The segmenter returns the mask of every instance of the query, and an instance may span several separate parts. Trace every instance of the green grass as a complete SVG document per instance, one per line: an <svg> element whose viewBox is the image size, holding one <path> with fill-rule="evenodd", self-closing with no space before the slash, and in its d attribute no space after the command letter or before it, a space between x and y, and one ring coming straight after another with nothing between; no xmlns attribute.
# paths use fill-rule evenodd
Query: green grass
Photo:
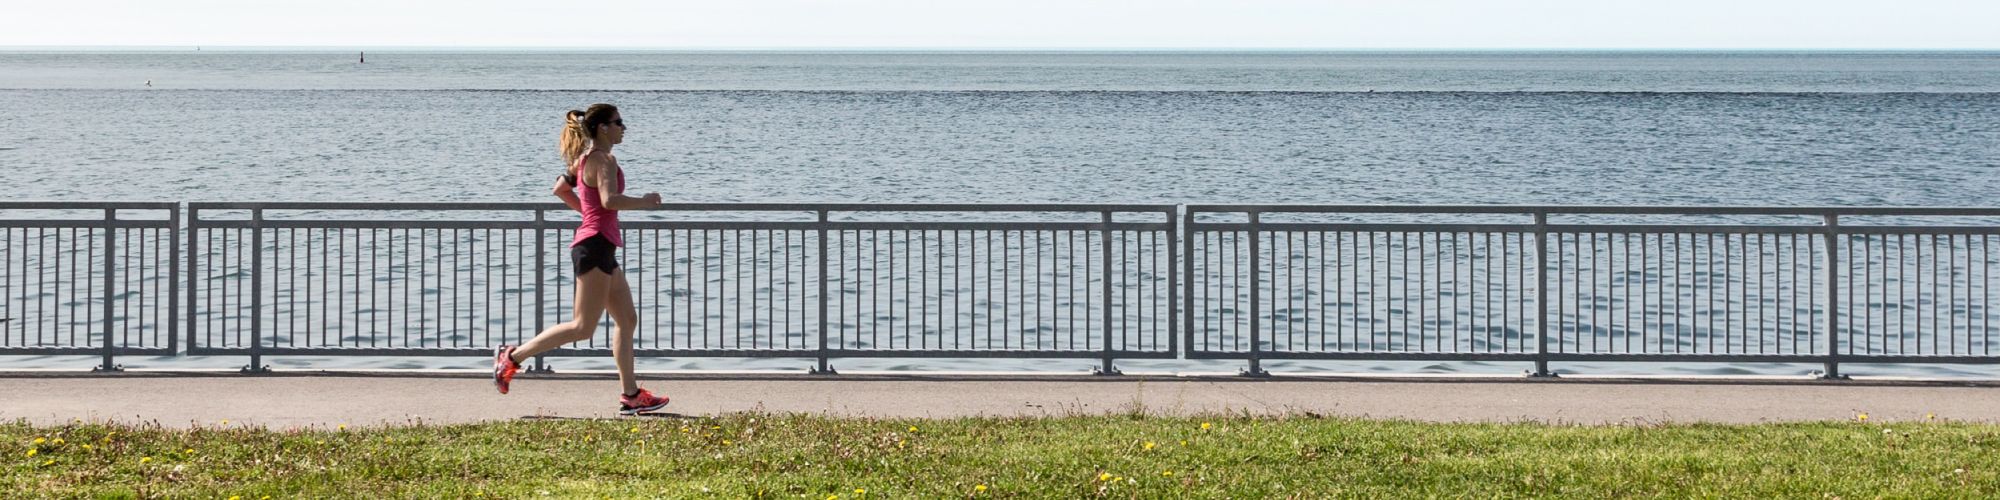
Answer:
<svg viewBox="0 0 2000 500"><path fill-rule="evenodd" d="M1076 497L1308 498L1437 496L1518 497L2000 497L2000 426L1943 422L1728 425L1571 426L1530 424L1447 424L1296 417L1157 418L1126 416L1013 419L896 420L743 414L710 419L543 420L467 425L274 431L221 423L188 430L85 424L50 427L0 423L0 491L59 497L479 497L492 498L690 496L817 498Z"/></svg>

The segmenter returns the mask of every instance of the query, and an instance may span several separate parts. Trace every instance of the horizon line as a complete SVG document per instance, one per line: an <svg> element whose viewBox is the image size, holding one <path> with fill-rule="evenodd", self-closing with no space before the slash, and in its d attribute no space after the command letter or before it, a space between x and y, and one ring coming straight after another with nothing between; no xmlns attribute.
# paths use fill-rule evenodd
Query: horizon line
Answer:
<svg viewBox="0 0 2000 500"><path fill-rule="evenodd" d="M163 45L0 45L0 51L146 51L150 52L241 51L342 51L365 50L390 51L569 51L592 52L2000 52L2000 47L1633 47L1243 47L1173 47L1169 46L1085 47L883 46L857 46L835 47L813 46L688 46L674 47L622 46L608 47L584 46L437 45Z"/></svg>

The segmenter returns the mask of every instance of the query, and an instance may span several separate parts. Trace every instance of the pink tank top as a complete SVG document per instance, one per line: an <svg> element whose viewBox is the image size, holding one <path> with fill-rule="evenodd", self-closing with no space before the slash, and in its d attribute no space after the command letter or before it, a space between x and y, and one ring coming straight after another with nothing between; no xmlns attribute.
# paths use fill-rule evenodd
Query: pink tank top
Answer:
<svg viewBox="0 0 2000 500"><path fill-rule="evenodd" d="M580 226L576 232L571 245L573 247L593 236L602 235L615 246L622 247L623 243L619 228L617 211L603 207L599 188L583 184L581 176L583 159L579 158L577 168L579 175L575 187L578 191L582 217ZM621 168L618 172L618 184L615 191L622 193L626 184Z"/></svg>

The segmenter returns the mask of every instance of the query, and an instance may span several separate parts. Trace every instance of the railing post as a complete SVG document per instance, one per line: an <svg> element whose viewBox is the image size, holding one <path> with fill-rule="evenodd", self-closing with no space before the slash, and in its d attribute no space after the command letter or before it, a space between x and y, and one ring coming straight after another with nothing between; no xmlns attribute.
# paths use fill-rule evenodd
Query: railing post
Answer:
<svg viewBox="0 0 2000 500"><path fill-rule="evenodd" d="M102 343L102 360L101 365L93 368L92 372L115 372L122 371L122 367L114 364L115 347L113 341L113 316L115 309L113 305L117 297L115 288L116 263L115 256L118 249L116 238L117 227L108 224L105 229L104 254L104 307ZM116 221L116 209L105 209L105 221Z"/></svg>
<svg viewBox="0 0 2000 500"><path fill-rule="evenodd" d="M179 314L180 256L181 246L175 241L181 226L180 204L176 202L169 212L169 226L166 231L170 255L168 261L169 270L166 279L168 286L167 330L170 355L177 355L179 351Z"/></svg>
<svg viewBox="0 0 2000 500"><path fill-rule="evenodd" d="M1248 377L1267 377L1271 375L1261 367L1261 302L1261 279L1260 264L1261 231L1259 227L1262 213L1251 210L1248 214L1249 228L1249 269L1251 283L1250 292L1250 349L1247 368L1239 374Z"/></svg>
<svg viewBox="0 0 2000 500"><path fill-rule="evenodd" d="M1103 332L1102 365L1093 369L1093 374L1102 376L1121 375L1114 365L1113 354L1113 331L1112 295L1113 279L1111 275L1112 263L1111 254L1113 246L1112 240L1112 227L1113 213L1105 210L1101 215L1101 239L1102 251L1101 256L1103 285L1101 291L1103 309Z"/></svg>
<svg viewBox="0 0 2000 500"><path fill-rule="evenodd" d="M1194 244L1194 212L1182 204L1182 231L1179 235L1184 241L1180 242L1183 247L1183 282L1188 288L1181 297L1184 305L1181 318L1185 321L1184 333L1186 340L1179 350L1181 358L1189 357L1195 346L1195 335L1194 262L1195 255Z"/></svg>
<svg viewBox="0 0 2000 500"><path fill-rule="evenodd" d="M1180 231L1177 222L1180 206L1177 205L1166 213L1169 235L1167 246L1168 260L1167 270L1168 280L1168 301L1169 317L1167 321L1169 328L1169 350L1177 359L1180 355L1179 330L1181 316L1176 310L1180 305L1179 296L1178 247L1180 243Z"/></svg>
<svg viewBox="0 0 2000 500"><path fill-rule="evenodd" d="M187 280L185 308L186 315L184 319L186 323L187 347L191 354L196 350L197 312L197 286L199 243L197 236L197 228L199 219L198 208L192 203L188 204L187 231L186 280Z"/></svg>
<svg viewBox="0 0 2000 500"><path fill-rule="evenodd" d="M810 370L810 374L823 375L834 375L838 373L830 366L828 343L830 323L828 315L829 300L828 289L828 241L829 233L827 227L829 220L828 210L817 210L818 231L818 261L817 268L819 292L818 297L818 313L820 320L817 365Z"/></svg>
<svg viewBox="0 0 2000 500"><path fill-rule="evenodd" d="M262 269L263 235L261 226L263 209L252 209L249 229L252 233L250 273L251 281L251 332L253 339L250 364L240 369L240 373L249 374L269 373L271 369L261 363L262 335L261 321L262 317Z"/></svg>
<svg viewBox="0 0 2000 500"><path fill-rule="evenodd" d="M1534 215L1534 224L1536 239L1535 247L1537 255L1536 273L1538 282L1536 299L1538 343L1534 371L1528 376L1537 378L1557 376L1548 369L1549 309L1548 293L1549 285L1549 269L1550 265L1548 247L1547 213L1537 211Z"/></svg>
<svg viewBox="0 0 2000 500"><path fill-rule="evenodd" d="M1840 292L1838 266L1839 261L1838 238L1841 232L1839 228L1837 214L1829 213L1823 216L1825 229L1824 233L1827 249L1827 261L1826 265L1827 291L1827 360L1824 365L1824 371L1820 379L1849 379L1838 372L1839 348L1839 324L1840 304L1838 300Z"/></svg>

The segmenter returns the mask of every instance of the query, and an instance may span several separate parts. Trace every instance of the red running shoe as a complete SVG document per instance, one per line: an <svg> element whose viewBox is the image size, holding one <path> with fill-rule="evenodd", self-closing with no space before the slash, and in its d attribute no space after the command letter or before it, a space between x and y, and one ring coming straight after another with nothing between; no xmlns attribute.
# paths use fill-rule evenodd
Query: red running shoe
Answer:
<svg viewBox="0 0 2000 500"><path fill-rule="evenodd" d="M668 405L670 398L655 395L641 388L636 395L620 395L621 408L618 412L622 415L635 415L641 413L655 411Z"/></svg>
<svg viewBox="0 0 2000 500"><path fill-rule="evenodd" d="M510 384L516 373L520 368L519 364L512 359L512 354L515 350L514 346L501 345L496 348L494 360L494 368L493 381L500 394L508 394Z"/></svg>

